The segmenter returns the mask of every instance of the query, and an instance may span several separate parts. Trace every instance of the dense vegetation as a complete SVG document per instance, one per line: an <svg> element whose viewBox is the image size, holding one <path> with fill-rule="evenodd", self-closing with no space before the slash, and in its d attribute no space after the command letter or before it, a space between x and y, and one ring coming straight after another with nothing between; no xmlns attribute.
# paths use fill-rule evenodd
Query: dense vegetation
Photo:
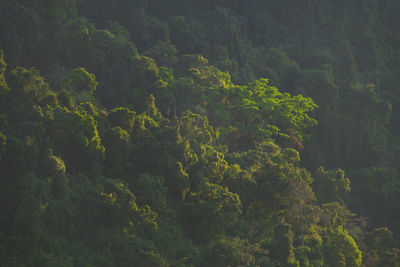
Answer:
<svg viewBox="0 0 400 267"><path fill-rule="evenodd" d="M400 2L395 0L336 1L324 0L291 1L287 0L184 0L1 0L0 7L0 251L0 266L343 266L400 266L400 90Z"/></svg>

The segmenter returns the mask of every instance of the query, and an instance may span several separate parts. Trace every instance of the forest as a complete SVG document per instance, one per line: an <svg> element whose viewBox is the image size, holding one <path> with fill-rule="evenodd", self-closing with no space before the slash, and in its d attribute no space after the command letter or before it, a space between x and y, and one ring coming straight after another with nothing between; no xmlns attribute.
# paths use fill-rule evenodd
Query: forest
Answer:
<svg viewBox="0 0 400 267"><path fill-rule="evenodd" d="M227 267L242 266L265 267L371 267L400 267L400 1L394 0L183 0L0 0L0 267L101 267L124 266L165 267Z"/></svg>

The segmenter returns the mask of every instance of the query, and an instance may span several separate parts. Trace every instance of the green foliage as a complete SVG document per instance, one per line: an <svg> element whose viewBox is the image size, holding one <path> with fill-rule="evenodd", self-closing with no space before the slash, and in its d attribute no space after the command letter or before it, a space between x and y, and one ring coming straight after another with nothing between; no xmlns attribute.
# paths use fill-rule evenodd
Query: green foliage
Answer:
<svg viewBox="0 0 400 267"><path fill-rule="evenodd" d="M178 59L177 55L177 51L176 47L172 44L168 42L165 42L161 41L161 42L155 45L148 50L144 52L144 55L149 57L154 58L158 65L163 66L170 66L174 64L175 64Z"/></svg>
<svg viewBox="0 0 400 267"><path fill-rule="evenodd" d="M6 67L7 65L4 60L4 54L2 50L0 48L0 93L2 93L7 87L7 86L4 75L5 73Z"/></svg>
<svg viewBox="0 0 400 267"><path fill-rule="evenodd" d="M73 90L77 92L85 91L86 90L92 93L96 90L98 83L94 74L88 73L85 68L80 67L80 68L73 69L70 74L65 80L64 82L66 87Z"/></svg>
<svg viewBox="0 0 400 267"><path fill-rule="evenodd" d="M0 59L0 238L0 266L399 266L399 146L400 95L398 91L400 54L398 46L400 5L395 1L233 1L89 0L21 1L3 0L0 4Z"/></svg>
<svg viewBox="0 0 400 267"><path fill-rule="evenodd" d="M397 217L393 217L393 212L398 209L398 199L400 187L397 170L393 168L371 168L363 171L362 175L363 181L359 183L362 187L361 197L365 200L365 205L368 205L370 212L377 215L373 220L379 225L386 224L389 222L396 227L392 230L396 231L400 221ZM386 209L381 209L383 205Z"/></svg>
<svg viewBox="0 0 400 267"><path fill-rule="evenodd" d="M108 118L112 126L119 126L126 130L126 131L130 132L133 130L135 121L135 117L136 113L128 108L119 107L121 108L112 109L108 115Z"/></svg>
<svg viewBox="0 0 400 267"><path fill-rule="evenodd" d="M291 135L297 142L302 141L304 129L317 124L316 120L307 115L317 107L310 98L306 98L301 95L293 96L287 93L282 93L276 88L269 85L268 79L261 79L251 83L247 86L234 86L228 89L214 90L210 93L209 102L218 103L218 105L211 106L211 113L216 115L217 120L213 122L223 126L224 131L230 130L226 134L227 141L235 143L237 147L250 146L252 142L257 143L268 138L281 136L289 138ZM233 128L224 128L232 125L236 126L237 130ZM230 133L233 129L235 132Z"/></svg>
<svg viewBox="0 0 400 267"><path fill-rule="evenodd" d="M64 156L74 174L78 172L82 171L88 174L93 174L97 165L97 161L103 157L104 152L104 148L101 144L101 140L98 134L97 127L97 123L92 116L76 111L71 111L66 108L57 107L54 111L54 114L47 123L48 123L48 128L51 134L51 138L55 145L56 151Z"/></svg>
<svg viewBox="0 0 400 267"><path fill-rule="evenodd" d="M204 181L198 187L198 191L191 193L188 197L187 201L182 210L180 216L185 226L186 234L198 242L203 242L215 239L223 234L237 223L238 217L241 213L241 203L238 195L229 191L228 188L224 187Z"/></svg>
<svg viewBox="0 0 400 267"><path fill-rule="evenodd" d="M365 262L373 266L379 266L377 265L386 266L398 266L399 250L400 249L394 248L394 241L392 232L385 227L383 228L378 228L373 230L367 237L367 241L372 249L370 250L368 255L365 255Z"/></svg>
<svg viewBox="0 0 400 267"><path fill-rule="evenodd" d="M326 202L338 201L344 203L346 196L350 191L350 180L345 177L344 171L339 169L337 170L326 170L322 167L317 169L314 179L313 188L317 195L317 198L321 203Z"/></svg>
<svg viewBox="0 0 400 267"><path fill-rule="evenodd" d="M1 161L5 153L6 146L7 140L6 136L2 133L0 133L0 161Z"/></svg>
<svg viewBox="0 0 400 267"><path fill-rule="evenodd" d="M166 195L168 188L164 187L165 180L163 177L157 176L153 176L146 174L142 174L134 186L134 190L138 193L136 194L139 198L139 201L144 204L149 205L153 210L158 211L162 211L166 207L167 203Z"/></svg>
<svg viewBox="0 0 400 267"><path fill-rule="evenodd" d="M21 104L28 103L36 104L45 97L48 93L48 84L44 82L44 80L39 74L38 70L34 69L26 69L22 67L17 67L16 69L12 70L7 78L7 82L10 88L12 88L11 93L17 95L21 100Z"/></svg>
<svg viewBox="0 0 400 267"><path fill-rule="evenodd" d="M208 254L206 255L207 259L205 265L209 264L213 264L215 266L254 266L256 263L256 254L259 258L262 254L266 259L267 251L260 248L258 244L252 244L247 240L240 239L239 237L236 237L232 239L222 239L217 241L213 246L209 248Z"/></svg>
<svg viewBox="0 0 400 267"><path fill-rule="evenodd" d="M334 230L331 230L328 234L327 238L324 242L324 249L326 254L327 260L327 266L361 266L362 258L361 252L358 248L355 242L352 237L348 235L347 231L342 228L343 227L339 227Z"/></svg>

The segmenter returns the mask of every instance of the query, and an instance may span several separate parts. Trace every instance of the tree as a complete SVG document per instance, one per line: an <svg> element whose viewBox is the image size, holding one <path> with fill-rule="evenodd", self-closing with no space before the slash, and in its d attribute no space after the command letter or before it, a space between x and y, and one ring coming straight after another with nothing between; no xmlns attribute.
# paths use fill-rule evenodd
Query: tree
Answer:
<svg viewBox="0 0 400 267"><path fill-rule="evenodd" d="M71 111L66 108L58 107L54 110L54 116L47 121L47 129L50 133L51 140L54 142L57 153L61 154L65 159L68 171L75 175L79 172L83 172L89 175L94 175L98 170L100 162L104 155L104 147L98 134L97 123L92 116L76 111Z"/></svg>
<svg viewBox="0 0 400 267"><path fill-rule="evenodd" d="M320 203L336 201L343 203L345 202L347 196L350 191L350 180L345 177L344 171L339 169L335 170L326 170L322 167L318 168L314 177L313 188L315 192Z"/></svg>
<svg viewBox="0 0 400 267"><path fill-rule="evenodd" d="M327 266L361 266L362 262L362 256L361 252L358 248L353 238L340 226L333 230L328 230L327 236L324 240L324 254L326 261Z"/></svg>
<svg viewBox="0 0 400 267"><path fill-rule="evenodd" d="M198 187L196 192L190 193L181 211L179 216L184 226L186 235L198 242L206 242L217 238L223 236L225 232L232 228L238 221L238 217L241 213L241 202L238 195L229 191L229 189L225 187L205 181L203 181Z"/></svg>
<svg viewBox="0 0 400 267"><path fill-rule="evenodd" d="M73 69L68 77L66 78L64 82L66 87L75 91L76 92L88 91L91 94L95 91L98 84L98 83L94 74L89 73L85 68L81 67L79 68Z"/></svg>

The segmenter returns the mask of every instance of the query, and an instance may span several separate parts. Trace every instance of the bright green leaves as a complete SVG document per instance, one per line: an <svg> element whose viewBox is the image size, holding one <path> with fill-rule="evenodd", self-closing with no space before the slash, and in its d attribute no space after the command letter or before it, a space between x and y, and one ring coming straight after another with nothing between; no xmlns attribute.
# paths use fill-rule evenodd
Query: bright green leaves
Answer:
<svg viewBox="0 0 400 267"><path fill-rule="evenodd" d="M293 96L287 93L282 93L276 88L268 85L269 81L266 79L261 79L249 84L248 87L241 90L241 95L243 95L251 105L241 105L245 110L249 109L257 123L261 123L263 119L266 124L270 124L278 127L284 134L289 128L297 132L300 139L302 138L302 132L307 128L317 124L316 120L309 117L309 113L313 111L317 106L310 98L306 98L301 95ZM249 91L248 93L243 93L244 90ZM259 111L258 115L256 111Z"/></svg>
<svg viewBox="0 0 400 267"><path fill-rule="evenodd" d="M211 121L224 128L221 131L226 142L231 142L233 149L243 149L243 147L251 147L256 143L267 138L283 136L287 137L291 136L301 141L304 136L304 131L308 128L317 124L316 120L310 117L310 113L317 107L313 101L300 95L296 96L292 96L287 93L281 93L277 88L270 86L268 79L261 79L250 83L246 86L232 86L231 88L211 91L208 97L208 102L219 103L219 105L213 105L209 107L212 116Z"/></svg>

